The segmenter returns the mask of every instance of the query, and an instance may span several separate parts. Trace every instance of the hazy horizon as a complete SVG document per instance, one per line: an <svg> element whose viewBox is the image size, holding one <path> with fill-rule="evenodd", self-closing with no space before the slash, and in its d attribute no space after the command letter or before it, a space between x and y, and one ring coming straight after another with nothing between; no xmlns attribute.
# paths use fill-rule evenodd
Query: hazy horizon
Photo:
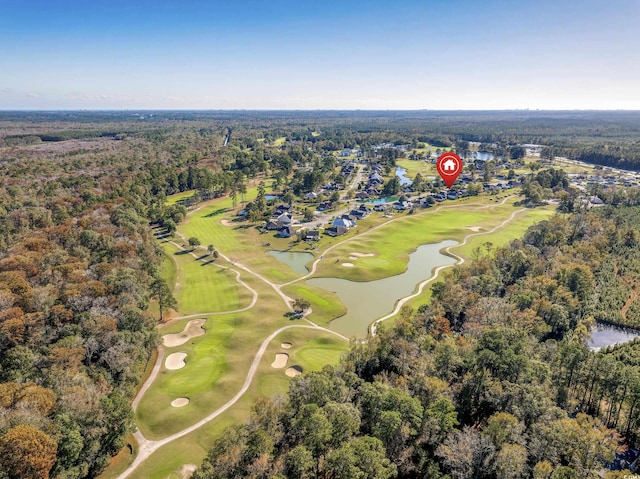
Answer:
<svg viewBox="0 0 640 479"><path fill-rule="evenodd" d="M640 36L636 33L640 4L637 0L620 0L613 5L602 1L540 0L474 2L470 0L437 1L401 0L394 2L377 0L327 1L318 6L289 0L228 2L191 0L180 2L141 0L134 3L121 0L87 4L78 0L13 2L1 0L0 43L0 111L77 110L244 110L479 111L512 110L528 111L640 110L640 89L636 86L640 71Z"/></svg>

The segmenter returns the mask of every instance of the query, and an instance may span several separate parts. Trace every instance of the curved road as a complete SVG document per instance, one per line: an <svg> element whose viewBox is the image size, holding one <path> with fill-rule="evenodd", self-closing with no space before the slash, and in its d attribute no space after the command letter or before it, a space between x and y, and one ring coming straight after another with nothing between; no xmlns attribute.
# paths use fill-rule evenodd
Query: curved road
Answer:
<svg viewBox="0 0 640 479"><path fill-rule="evenodd" d="M437 267L429 278L418 285L418 290L414 293L398 300L393 311L385 316L374 321L370 326L370 331L372 336L375 336L377 324L396 315L405 304L412 299L420 295L426 285L434 281L442 270L449 267L463 264L465 260L463 257L451 252L452 248L464 247L470 238L493 233L505 226L514 219L517 214L526 210L523 208L512 213L510 217L489 231L475 233L465 236L462 243L447 247L443 250L448 254L458 259L457 262L452 265L445 265Z"/></svg>
<svg viewBox="0 0 640 479"><path fill-rule="evenodd" d="M349 339L337 332L318 325L305 317L309 325L291 325L285 326L275 331L264 340L255 356L241 389L226 403L198 422L172 435L160 440L147 440L138 428L134 434L139 446L137 455L132 464L116 479L124 479L130 476L137 467L161 447L186 435L200 428L226 411L238 401L246 392L250 386L269 343L282 332L288 329L299 328L320 330L337 336L344 340L349 341ZM314 274L321 257L315 260L309 273L295 280L282 284L276 284L242 264L233 261L226 256L220 253L221 257L238 268L250 273L274 289L280 296L291 311L293 300L282 292L281 288L309 277ZM395 315L406 302L420 294L425 286L436 278L441 270L452 265L447 265L436 268L430 278L420 283L417 292L398 301L393 312L373 322L371 326L371 333L375 336L375 325ZM136 409L141 399L156 378L160 370L164 356L164 349L159 347L156 362L152 371L132 402L132 409ZM232 268L225 268L214 263L215 266L236 272L236 281L253 293L253 298L251 304L244 308L230 311L201 313L181 317L173 319L186 319L199 316L240 312L250 309L256 304L259 294L240 279L240 273ZM465 245L469 238L494 232L503 227L514 219L516 215L525 209L521 209L512 213L510 217L490 231L470 234L465 237L462 243L446 248L445 251L458 259L457 265L464 263L464 257L451 253L449 249ZM391 220L360 234L358 238L404 217ZM344 240L326 249L322 255L352 239L355 237ZM480 206L473 209L484 209L502 205L511 197L507 197L500 204ZM436 210L455 207L458 205L441 205ZM184 250L182 246L170 240L170 243ZM200 258L194 253L189 253L196 258ZM312 311L308 310L307 315Z"/></svg>

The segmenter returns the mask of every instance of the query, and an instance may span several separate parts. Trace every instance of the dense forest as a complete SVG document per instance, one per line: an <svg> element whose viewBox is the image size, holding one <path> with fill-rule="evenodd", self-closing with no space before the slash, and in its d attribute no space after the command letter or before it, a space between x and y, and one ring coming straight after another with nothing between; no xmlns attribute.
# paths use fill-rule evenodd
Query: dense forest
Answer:
<svg viewBox="0 0 640 479"><path fill-rule="evenodd" d="M556 216L529 229L524 238L496 250L489 243L475 251L471 264L448 271L443 282L434 284L432 302L415 312L406 308L394 328L384 331L367 344L356 344L338 366L292 380L287 397L257 401L249 423L231 428L219 439L194 477L201 479L239 477L342 478L439 477L464 478L596 478L603 467L628 446L637 447L640 436L640 374L637 342L594 353L587 348L588 330L595 319L607 319L609 310L620 310L622 305L602 302L605 297L636 298L632 291L619 285L636 276L640 208L605 208L580 214Z"/></svg>

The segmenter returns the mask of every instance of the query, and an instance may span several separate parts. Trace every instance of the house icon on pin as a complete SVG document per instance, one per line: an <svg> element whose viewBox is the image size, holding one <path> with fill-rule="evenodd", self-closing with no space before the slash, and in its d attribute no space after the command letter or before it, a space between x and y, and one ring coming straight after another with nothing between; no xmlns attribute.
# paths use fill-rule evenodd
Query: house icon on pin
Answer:
<svg viewBox="0 0 640 479"><path fill-rule="evenodd" d="M443 163L443 170L449 172L455 172L457 168L457 164L454 160L450 158Z"/></svg>

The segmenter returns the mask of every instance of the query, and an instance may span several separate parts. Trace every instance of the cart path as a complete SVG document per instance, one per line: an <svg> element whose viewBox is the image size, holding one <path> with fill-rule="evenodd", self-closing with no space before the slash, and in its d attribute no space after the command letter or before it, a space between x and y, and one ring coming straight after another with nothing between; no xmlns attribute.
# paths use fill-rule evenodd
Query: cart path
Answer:
<svg viewBox="0 0 640 479"><path fill-rule="evenodd" d="M271 341L284 331L289 329L298 328L320 330L337 336L347 341L347 338L329 329L316 325L289 325L280 328L267 337L262 343L258 351L255 356L241 389L226 403L198 422L172 435L160 440L150 440L146 439L139 429L133 434L139 445L137 455L133 462L123 473L118 476L118 479L124 479L130 476L140 464L146 460L149 456L163 446L172 442L198 429L213 420L234 405L248 390L257 371L264 354ZM150 384L151 375L145 384ZM154 371L158 366L161 362L157 361Z"/></svg>
<svg viewBox="0 0 640 479"><path fill-rule="evenodd" d="M282 332L289 329L298 328L319 330L336 336L344 340L349 341L347 337L335 331L318 325L306 317L304 319L310 325L290 325L279 328L264 340L255 356L241 389L226 403L196 423L168 437L158 440L147 440L138 428L133 435L138 443L138 452L133 462L117 479L124 479L130 476L140 464L161 447L195 431L210 422L233 406L249 389L264 354L270 342ZM313 275L322 256L334 248L356 238L352 237L344 240L326 249L319 258L315 260L309 273L295 280L282 284L276 284L244 265L236 262L219 252L220 256L234 266L251 274L273 288L284 301L289 310L292 310L292 299L282 292L280 288L305 279ZM394 312L373 322L371 326L371 333L375 336L375 325L396 314L405 303L420 294L425 286L436 278L441 270L451 265L439 266L430 278L420 283L417 292L398 301ZM158 356L152 372L132 402L132 407L135 411L140 401L158 375L161 368L164 351L162 347L158 347ZM256 304L259 294L240 279L240 273L232 268L228 268L212 263L218 267L236 272L236 280L253 293L253 300L249 306L238 310L223 312L202 313L175 318L173 320L217 314L226 314L245 311L252 308ZM517 214L526 210L522 209L512 213L510 217L490 231L470 234L465 237L462 243L446 248L445 251L458 259L456 266L465 262L464 257L451 253L449 249L465 245L469 238L494 232L503 227L515 218ZM399 217L391 220L360 234L357 238L387 225L405 217ZM507 197L500 204L479 206L473 209L484 209L504 205L511 197ZM433 211L457 207L459 205L442 205ZM167 241L182 250L187 249L173 241ZM188 253L199 260L203 259L192 251ZM306 315L312 313L310 308ZM184 240L184 236L177 234Z"/></svg>
<svg viewBox="0 0 640 479"><path fill-rule="evenodd" d="M445 265L437 267L429 278L421 282L418 286L418 290L410 295L398 300L393 311L385 316L374 321L370 326L371 335L375 337L377 324L396 315L405 304L412 299L420 295L426 285L434 281L442 270L454 266L460 265L465 262L465 258L450 251L451 249L461 247L467 244L468 240L473 237L494 233L515 219L516 215L527 210L524 208L514 212L504 221L492 229L487 231L474 233L465 236L462 243L461 243L444 248L445 253L458 259L453 265Z"/></svg>
<svg viewBox="0 0 640 479"><path fill-rule="evenodd" d="M318 263L323 259L323 256L335 248L357 238L359 239L368 234L395 222L406 218L406 216L400 216L361 233L341 241L329 247L321 253L320 257L315 260L312 264L311 270L307 274L288 282L278 285L281 287L287 286L294 283L304 280L314 275L316 271ZM515 197L512 195L505 198L502 202L494 204L473 206L474 210L493 208L497 206L502 206L510 199ZM434 208L430 211L433 212L443 209L448 209L461 207L459 204L453 204L449 205L441 205Z"/></svg>

